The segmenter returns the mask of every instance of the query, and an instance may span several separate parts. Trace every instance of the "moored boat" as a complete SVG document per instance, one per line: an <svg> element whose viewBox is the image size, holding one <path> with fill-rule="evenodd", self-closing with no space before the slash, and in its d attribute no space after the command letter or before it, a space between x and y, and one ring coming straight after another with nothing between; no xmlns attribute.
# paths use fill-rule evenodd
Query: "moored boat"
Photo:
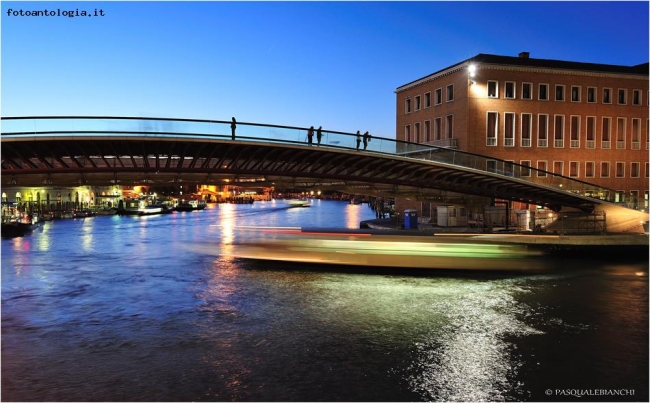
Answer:
<svg viewBox="0 0 650 403"><path fill-rule="evenodd" d="M96 215L95 211L86 209L81 209L79 210L73 210L72 214L74 219L75 218L79 218L92 217Z"/></svg>
<svg viewBox="0 0 650 403"><path fill-rule="evenodd" d="M201 210L205 209L206 205L206 202L202 200L190 200L181 203L174 209L177 211L190 211Z"/></svg>
<svg viewBox="0 0 650 403"><path fill-rule="evenodd" d="M41 226L43 222L39 219L38 215L35 214L31 216L23 216L18 220L6 222L3 222L1 226L1 235L3 238L18 237L26 235L30 233L35 229Z"/></svg>

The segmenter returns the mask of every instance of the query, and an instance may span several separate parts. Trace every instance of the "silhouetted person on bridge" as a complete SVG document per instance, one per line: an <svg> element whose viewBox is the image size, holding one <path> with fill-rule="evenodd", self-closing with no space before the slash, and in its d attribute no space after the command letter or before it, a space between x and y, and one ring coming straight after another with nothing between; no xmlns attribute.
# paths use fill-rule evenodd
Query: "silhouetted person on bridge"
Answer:
<svg viewBox="0 0 650 403"><path fill-rule="evenodd" d="M310 145L312 145L313 141L314 132L314 128L312 125L309 130L307 136L309 146Z"/></svg>
<svg viewBox="0 0 650 403"><path fill-rule="evenodd" d="M356 136L356 148L358 151L360 146L361 140L361 136L360 131L357 131Z"/></svg>
<svg viewBox="0 0 650 403"><path fill-rule="evenodd" d="M363 140L364 150L366 150L368 143L369 141L370 143L371 136L368 131L366 131L363 136Z"/></svg>
<svg viewBox="0 0 650 403"><path fill-rule="evenodd" d="M232 140L235 140L236 122L236 120L233 116L232 118L231 128L232 136Z"/></svg>
<svg viewBox="0 0 650 403"><path fill-rule="evenodd" d="M322 126L319 126L319 129L318 127L316 135L317 139L317 144L320 145L322 137Z"/></svg>

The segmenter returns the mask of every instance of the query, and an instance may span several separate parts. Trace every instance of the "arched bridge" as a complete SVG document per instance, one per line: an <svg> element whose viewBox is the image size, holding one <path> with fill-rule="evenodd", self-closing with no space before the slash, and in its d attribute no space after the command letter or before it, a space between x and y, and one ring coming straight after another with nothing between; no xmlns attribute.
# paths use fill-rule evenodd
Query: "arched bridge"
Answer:
<svg viewBox="0 0 650 403"><path fill-rule="evenodd" d="M2 185L38 186L105 185L113 184L166 186L184 183L286 188L305 187L342 190L353 193L392 197L402 195L421 197L439 196L450 192L510 200L550 207L557 211L564 206L590 211L597 205L614 202L615 192L598 186L501 160L444 148L373 137L366 144L353 133L323 131L319 142L315 127L312 145L308 141L308 128L238 122L233 138L230 121L126 117L2 117ZM645 207L631 198L628 207Z"/></svg>

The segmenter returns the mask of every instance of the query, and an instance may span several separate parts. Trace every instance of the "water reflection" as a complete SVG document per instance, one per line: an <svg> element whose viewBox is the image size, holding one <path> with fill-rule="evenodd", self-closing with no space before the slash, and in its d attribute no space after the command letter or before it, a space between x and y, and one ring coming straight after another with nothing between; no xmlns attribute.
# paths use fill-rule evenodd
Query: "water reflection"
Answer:
<svg viewBox="0 0 650 403"><path fill-rule="evenodd" d="M517 356L514 345L508 339L512 336L519 337L542 333L516 318L529 308L518 303L513 294L524 292L522 288L512 284L503 285L498 283L457 284L453 287L460 291L446 296L443 300L434 301L430 308L434 311L443 313L449 322L445 326L435 329L416 344L418 358L413 368L418 373L410 378L411 387L420 393L425 400L449 401L504 401L521 389L521 385L517 380L518 369L522 364L521 358Z"/></svg>
<svg viewBox="0 0 650 403"><path fill-rule="evenodd" d="M90 219L89 220L83 219L83 224L81 227L82 236L81 234L81 246L83 250L87 252L91 252L94 248L93 239L93 235L94 225L93 227L94 220Z"/></svg>
<svg viewBox="0 0 650 403"><path fill-rule="evenodd" d="M608 385L636 389L635 400L647 399L648 265L609 266L592 260L586 269L578 269L573 261L555 261L559 269L539 275L429 272L417 274L383 270L233 259L221 253L220 246L247 241L279 223L289 232L301 227L346 227L356 207L361 220L375 216L369 208L325 201L308 208L286 210L283 203L209 206L205 211L149 217L96 217L86 220L61 220L45 224L43 233L2 241L2 399L10 401L440 401L522 400L545 401L544 388ZM92 236L84 249L85 226L93 224ZM184 247L199 244L206 249L196 254ZM331 240L334 248L347 247Z"/></svg>
<svg viewBox="0 0 650 403"><path fill-rule="evenodd" d="M345 219L346 223L345 228L359 228L359 224L361 220L360 217L360 210L363 206L365 208L368 206L348 204L347 208L345 210Z"/></svg>

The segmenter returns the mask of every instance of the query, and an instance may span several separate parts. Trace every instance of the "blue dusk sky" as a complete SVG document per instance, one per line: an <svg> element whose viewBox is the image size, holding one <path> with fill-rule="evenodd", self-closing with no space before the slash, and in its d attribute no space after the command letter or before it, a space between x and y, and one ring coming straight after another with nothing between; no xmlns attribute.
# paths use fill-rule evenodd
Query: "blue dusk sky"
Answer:
<svg viewBox="0 0 650 403"><path fill-rule="evenodd" d="M343 132L370 131L373 135L395 138L396 87L482 53L513 56L526 50L535 58L634 66L649 61L649 2L231 2L2 2L1 26L1 110L3 116L78 115L109 116L139 116L228 120L234 115L238 121L305 127L312 125ZM46 10L58 13L103 11L104 17L26 16L27 12Z"/></svg>

